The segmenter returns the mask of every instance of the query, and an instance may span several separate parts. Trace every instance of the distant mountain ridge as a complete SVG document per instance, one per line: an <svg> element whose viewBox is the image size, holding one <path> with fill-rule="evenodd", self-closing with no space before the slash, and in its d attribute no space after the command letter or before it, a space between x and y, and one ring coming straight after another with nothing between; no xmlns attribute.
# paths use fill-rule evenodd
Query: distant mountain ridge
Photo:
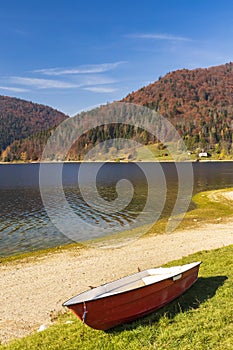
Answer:
<svg viewBox="0 0 233 350"><path fill-rule="evenodd" d="M67 118L69 117L63 113L52 108L44 105L31 102L15 98L4 96L0 96L0 151L4 150L15 141L19 141L33 135L50 129L54 127Z"/></svg>
<svg viewBox="0 0 233 350"><path fill-rule="evenodd" d="M184 68L167 74L153 83L127 95L121 102L131 103L147 107L157 111L171 122L180 133L189 151L197 158L200 152L212 154L215 158L224 159L233 157L233 62L214 67L189 70ZM3 151L1 157L3 161L24 160L22 161L40 160L45 145L55 126L68 117L64 114L49 107L17 99L0 96L0 117L1 147ZM82 160L85 153L95 145L106 140L123 137L130 138L145 144L150 144L158 142L150 135L146 135L144 130L128 127L124 125L115 124L108 127L100 127L90 130L73 146L66 159L71 160ZM87 113L83 112L75 117L89 118L96 113L94 110ZM158 145L163 150L165 146Z"/></svg>

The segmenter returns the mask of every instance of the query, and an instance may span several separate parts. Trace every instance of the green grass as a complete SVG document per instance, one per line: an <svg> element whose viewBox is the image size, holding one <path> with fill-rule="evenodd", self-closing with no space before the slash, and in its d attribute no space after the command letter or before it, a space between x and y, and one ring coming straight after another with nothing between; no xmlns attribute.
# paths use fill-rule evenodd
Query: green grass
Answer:
<svg viewBox="0 0 233 350"><path fill-rule="evenodd" d="M221 350L232 349L233 338L233 245L216 250L199 252L166 265L168 266L202 260L198 282L179 298L161 310L132 323L120 326L108 332L97 331L85 326L69 312L59 317L56 323L43 332L33 334L23 339L14 341L9 344L0 346L0 350L15 350L19 349L42 350L52 349L67 350L77 349L84 350L119 350L123 349L164 350L174 349L185 350L208 350L212 349Z"/></svg>
<svg viewBox="0 0 233 350"><path fill-rule="evenodd" d="M193 196L191 206L192 209L186 213L184 217L176 229L186 229L197 228L204 224L213 223L227 222L228 218L233 216L233 201L227 200L222 194L222 192L233 191L233 188L229 188L217 190L200 192ZM168 218L163 218L155 223L152 228L148 231L148 235L162 234L162 233L166 232L166 227L168 223Z"/></svg>
<svg viewBox="0 0 233 350"><path fill-rule="evenodd" d="M138 161L142 160L143 161L153 161L157 160L158 161L162 160L166 161L170 161L174 160L170 153L168 149L159 149L159 144L153 144L151 145L147 145L142 147L138 147L137 149L137 153L136 160Z"/></svg>
<svg viewBox="0 0 233 350"><path fill-rule="evenodd" d="M96 331L81 324L70 312L58 318L56 324L50 327L45 331L13 342L7 345L0 346L0 350L21 349L84 349L99 349L103 350L122 349L179 349L183 350L190 349L232 349L233 337L233 246L207 252L201 252L190 256L179 261L173 262L173 265L186 263L196 260L202 260L199 280L190 290L181 297L158 312L132 323L118 327L112 331L106 332ZM187 213L179 228L185 229L205 223L223 221L233 214L233 204L222 197L221 190L198 193L193 198L193 210ZM31 260L68 249L72 251L83 247L76 244L66 246L0 259L2 263ZM166 224L167 220L160 220L151 230L151 234L162 233ZM67 325L66 321L73 321Z"/></svg>
<svg viewBox="0 0 233 350"><path fill-rule="evenodd" d="M186 214L179 228L183 228L190 227L194 226L195 228L198 224L209 223L217 223L221 222L225 220L233 215L233 201L227 200L222 194L222 192L233 191L233 188L228 188L230 189L209 191L201 192L195 195L192 199L192 205L194 209L186 213Z"/></svg>
<svg viewBox="0 0 233 350"><path fill-rule="evenodd" d="M185 151L180 151L180 158L179 156L179 152L177 149L177 143L169 143L169 142L165 145L168 147L163 148L160 143L150 144L137 148L137 154L136 159L146 161L155 161L155 158L160 161L169 161L174 160L174 155L176 160L177 161L187 160L185 153ZM233 155L222 154L218 154L212 151L211 152L211 157L207 158L203 157L201 159L198 155L199 153L197 149L196 151L190 154L188 158L193 161L220 161L230 161L233 159ZM151 154L148 152L150 150Z"/></svg>

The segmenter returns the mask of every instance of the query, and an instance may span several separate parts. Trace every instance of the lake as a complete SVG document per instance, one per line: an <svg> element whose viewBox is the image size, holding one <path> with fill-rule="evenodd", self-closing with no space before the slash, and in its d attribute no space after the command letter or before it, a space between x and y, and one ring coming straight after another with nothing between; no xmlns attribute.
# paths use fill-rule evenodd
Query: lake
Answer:
<svg viewBox="0 0 233 350"><path fill-rule="evenodd" d="M73 233L76 241L81 241L106 235L110 232L119 232L132 225L140 226L151 219L152 215L157 219L166 216L170 216L176 202L179 185L179 174L174 163L166 162L162 163L147 163L143 165L138 163L88 163L80 170L80 163L65 163L63 167L59 163L43 164L43 173L40 179L40 164L0 164L0 210L1 214L0 223L0 256L6 256L29 251L66 244L73 241ZM182 186L192 186L193 194L205 190L233 187L233 162L196 162L180 164L180 173L182 173ZM188 169L193 168L194 182L190 184L190 174ZM147 202L150 193L153 203L152 210ZM61 199L59 188L61 180L64 199ZM185 206L179 205L180 212L185 211ZM181 196L181 202L185 200L185 191ZM95 186L91 186L94 178ZM42 194L40 184L43 188ZM77 217L79 221L75 221Z"/></svg>

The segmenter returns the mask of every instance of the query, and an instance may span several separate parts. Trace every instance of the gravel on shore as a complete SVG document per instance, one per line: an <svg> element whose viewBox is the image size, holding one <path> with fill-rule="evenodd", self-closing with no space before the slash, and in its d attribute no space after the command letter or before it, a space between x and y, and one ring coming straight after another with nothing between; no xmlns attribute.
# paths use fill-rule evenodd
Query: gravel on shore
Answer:
<svg viewBox="0 0 233 350"><path fill-rule="evenodd" d="M0 279L1 283L0 294L0 341L4 343L18 337L26 336L39 328L41 324L49 325L51 321L51 315L64 309L61 303L80 292L89 289L89 285L96 286L135 272L139 266L142 269L156 267L168 262L201 250L209 250L233 244L233 217L226 221L221 221L186 230L178 231L174 233L148 237L139 239L129 244L116 249L103 249L90 247L78 250L64 250L60 252L40 257L28 262L20 261L0 265ZM226 192L227 199L233 200L233 192Z"/></svg>

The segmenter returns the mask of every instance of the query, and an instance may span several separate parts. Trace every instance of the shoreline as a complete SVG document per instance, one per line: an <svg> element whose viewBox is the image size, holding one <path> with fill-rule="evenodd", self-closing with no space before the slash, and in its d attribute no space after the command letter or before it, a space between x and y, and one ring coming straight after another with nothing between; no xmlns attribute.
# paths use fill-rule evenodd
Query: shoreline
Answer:
<svg viewBox="0 0 233 350"><path fill-rule="evenodd" d="M138 163L157 163L161 162L168 163L203 163L220 162L218 163L225 162L233 162L233 159L201 159L195 160L191 159L185 160L179 160L159 159L155 161L151 160L147 160L143 161L144 160L126 161L122 160L120 161L106 160L86 161L38 161L24 162L20 161L16 162L4 162L0 161L0 165L16 165L37 164L64 164L75 163L79 164L86 163L110 163L117 164L121 163L125 164Z"/></svg>
<svg viewBox="0 0 233 350"><path fill-rule="evenodd" d="M132 231L125 231L117 233L113 235L100 237L101 238L88 239L84 241L80 241L64 244L60 244L50 247L45 247L37 249L38 250L21 251L20 250L12 254L6 255L0 255L0 264L5 263L22 260L29 259L35 259L39 257L57 253L64 250L77 249L84 249L88 247L104 248L115 248L120 247L130 242L142 237L143 238L147 237L147 232L145 235L137 234L143 227L138 227L133 230L134 238L128 238L129 234L131 235ZM205 197L206 193L211 202L224 202L231 206L233 205L233 188L222 188L222 189L200 192L201 197ZM196 217L196 216L200 218L200 212L199 215L195 211L195 209L191 209L193 210L186 212L196 218L192 219L198 224L204 225L208 223L209 219L200 221ZM218 217L216 222L222 222L228 219L231 215L230 213L225 217L220 217L221 213L215 213ZM189 222L182 228L179 230L188 230L193 228L193 224ZM166 234L160 229L159 231L155 229L155 233L151 233L150 235L157 235ZM163 220L159 220L157 223L160 225ZM182 220L183 223L185 221L185 217ZM166 227L166 221L163 226ZM196 204L199 208L200 204ZM195 196L191 198L193 199Z"/></svg>
<svg viewBox="0 0 233 350"><path fill-rule="evenodd" d="M150 231L151 227L145 230L147 231L145 235L138 234L138 231L145 228L144 227L138 227L131 231L124 231L116 233L113 235L90 239L84 241L80 241L63 244L59 244L54 246L48 247L43 247L35 250L21 251L20 250L12 254L4 255L0 255L0 263L6 263L15 261L19 260L32 259L50 254L54 254L61 251L65 250L76 249L84 249L88 247L105 248L116 248L130 243L129 242L142 238L147 237L147 233ZM208 199L212 202L224 203L231 207L232 207L233 203L233 188L224 188L220 189L200 192L199 195L203 198L207 194ZM192 220L197 223L202 225L204 224L208 224L209 220L199 220L201 214L195 212L195 208L191 210L186 213L196 217ZM216 212L217 222L225 220L232 216L229 213L225 216L224 214ZM165 234L164 230L167 225L165 218L164 226L163 230L154 228L155 232L149 235L156 235ZM186 229L184 230L192 229L193 227L192 223L188 222L187 224L183 226L180 230ZM163 219L157 222L158 226L162 223ZM196 202L197 208L201 205L199 201L198 205ZM181 222L185 222L185 216L184 216ZM191 199L194 200L195 196ZM199 219L195 218L199 216ZM132 234L134 238L131 238Z"/></svg>
<svg viewBox="0 0 233 350"><path fill-rule="evenodd" d="M31 259L29 254L24 258L8 261L0 261L0 277L1 281L0 298L1 302L0 311L0 342L5 343L16 338L21 338L38 330L41 325L49 326L52 322L53 316L66 310L61 306L64 301L79 293L89 289L90 285L97 286L128 275L137 271L138 267L142 270L162 265L199 251L216 249L233 244L233 215L222 220L217 219L210 223L204 223L193 228L178 229L172 233L144 236L128 244L115 248L106 248L102 249L97 246L84 246L85 249L77 245L66 248L56 249L52 252L44 252L35 256ZM218 201L224 199L233 203L233 191L216 191L221 194L220 198L214 191L211 200Z"/></svg>
<svg viewBox="0 0 233 350"><path fill-rule="evenodd" d="M52 323L52 316L57 313L65 311L61 304L66 300L75 295L88 289L90 285L97 286L136 272L138 267L143 270L149 268L156 267L199 251L210 250L228 245L233 245L233 231L232 226L233 218L229 218L227 222L203 225L197 229L182 230L171 234L165 234L141 238L128 245L113 249L108 248L104 249L89 247L85 249L75 249L63 250L50 254L39 256L32 260L28 259L5 263L1 263L1 284L0 295L1 303L0 340L4 343L14 339L23 337L39 329L42 324L48 326Z"/></svg>

